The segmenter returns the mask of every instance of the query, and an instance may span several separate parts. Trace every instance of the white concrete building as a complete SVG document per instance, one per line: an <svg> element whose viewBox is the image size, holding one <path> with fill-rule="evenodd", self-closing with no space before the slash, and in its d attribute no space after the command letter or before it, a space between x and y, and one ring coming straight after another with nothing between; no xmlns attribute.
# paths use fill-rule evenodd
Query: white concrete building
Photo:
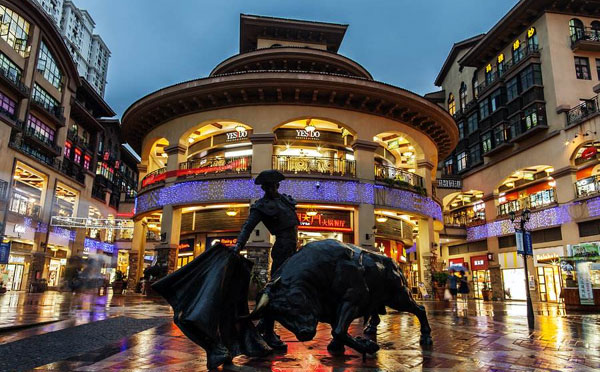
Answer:
<svg viewBox="0 0 600 372"><path fill-rule="evenodd" d="M80 75L87 79L100 95L104 96L105 91L108 62L110 55L110 51L99 35L93 33L95 25L94 21L90 15L86 10L79 9L72 1L66 0L35 0L52 19L62 35L77 66L78 71Z"/></svg>

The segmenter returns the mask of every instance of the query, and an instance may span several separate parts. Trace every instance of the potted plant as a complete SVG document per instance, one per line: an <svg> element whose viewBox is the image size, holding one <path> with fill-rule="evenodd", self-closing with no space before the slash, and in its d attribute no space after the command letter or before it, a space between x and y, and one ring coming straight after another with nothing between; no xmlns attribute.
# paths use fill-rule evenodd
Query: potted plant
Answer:
<svg viewBox="0 0 600 372"><path fill-rule="evenodd" d="M436 295L438 299L443 300L444 298L444 293L449 274L445 272L441 271L436 271L438 272L433 272L432 276L432 280L434 284L434 288Z"/></svg>
<svg viewBox="0 0 600 372"><path fill-rule="evenodd" d="M113 282L112 283L113 293L116 294L122 294L123 290L124 282L124 273L119 270L118 269L115 273L115 277Z"/></svg>
<svg viewBox="0 0 600 372"><path fill-rule="evenodd" d="M482 292L481 290L482 294L483 300L487 301L491 301L492 299L492 292L491 288L488 287L487 283L484 283L483 285Z"/></svg>

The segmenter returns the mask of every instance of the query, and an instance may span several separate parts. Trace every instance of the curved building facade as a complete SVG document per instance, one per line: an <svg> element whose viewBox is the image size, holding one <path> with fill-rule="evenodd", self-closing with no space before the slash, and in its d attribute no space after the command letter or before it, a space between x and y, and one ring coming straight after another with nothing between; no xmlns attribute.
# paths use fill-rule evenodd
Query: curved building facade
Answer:
<svg viewBox="0 0 600 372"><path fill-rule="evenodd" d="M401 263L413 262L415 282L426 275L432 248L437 246L436 228L442 225L442 210L431 191L438 161L451 153L458 139L458 132L451 116L437 105L411 92L373 80L371 74L359 64L337 53L347 26L343 25L241 15L240 53L219 64L207 78L192 80L164 88L135 102L123 116L123 136L141 155L139 190L135 215L133 250L138 252L137 261L131 253L130 272L135 267L139 277L142 265L155 257L173 270L185 264L217 240L233 244L252 202L262 196L262 191L253 182L253 177L264 169L277 169L286 175L280 190L298 199L299 239L302 244L317 239L333 238L383 252ZM271 236L260 224L247 246L247 255L261 263L257 266L266 272Z"/></svg>

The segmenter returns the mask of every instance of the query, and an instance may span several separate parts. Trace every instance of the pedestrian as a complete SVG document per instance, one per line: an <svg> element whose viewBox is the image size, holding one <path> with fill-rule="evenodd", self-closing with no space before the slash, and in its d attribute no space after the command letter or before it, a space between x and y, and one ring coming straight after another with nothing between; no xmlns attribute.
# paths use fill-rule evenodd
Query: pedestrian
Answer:
<svg viewBox="0 0 600 372"><path fill-rule="evenodd" d="M466 302L468 297L469 291L468 279L463 269L460 273L458 293L459 292L461 295L462 301Z"/></svg>
<svg viewBox="0 0 600 372"><path fill-rule="evenodd" d="M458 290L458 279L455 275L455 271L451 269L449 271L449 276L447 281L447 285L453 301L455 301L457 296Z"/></svg>

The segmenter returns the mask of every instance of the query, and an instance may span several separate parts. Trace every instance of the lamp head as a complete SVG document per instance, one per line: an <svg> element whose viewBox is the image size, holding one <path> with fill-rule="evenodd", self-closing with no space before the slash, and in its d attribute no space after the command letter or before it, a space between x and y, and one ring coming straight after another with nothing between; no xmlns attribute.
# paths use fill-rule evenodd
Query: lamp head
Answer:
<svg viewBox="0 0 600 372"><path fill-rule="evenodd" d="M529 209L525 209L522 213L522 217L525 221L529 221L531 213Z"/></svg>
<svg viewBox="0 0 600 372"><path fill-rule="evenodd" d="M516 215L514 211L510 211L512 212L509 212L509 215L511 222L514 222L516 217Z"/></svg>

